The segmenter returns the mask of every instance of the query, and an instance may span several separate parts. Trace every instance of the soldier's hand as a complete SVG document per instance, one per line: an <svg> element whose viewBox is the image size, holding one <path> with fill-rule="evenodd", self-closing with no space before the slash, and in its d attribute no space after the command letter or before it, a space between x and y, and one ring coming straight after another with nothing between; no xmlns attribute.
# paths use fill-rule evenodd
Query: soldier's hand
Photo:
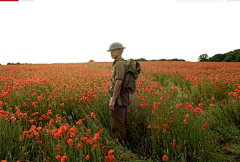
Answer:
<svg viewBox="0 0 240 162"><path fill-rule="evenodd" d="M115 100L114 102L111 98L109 106L109 110L114 111L115 111L114 104L115 106Z"/></svg>

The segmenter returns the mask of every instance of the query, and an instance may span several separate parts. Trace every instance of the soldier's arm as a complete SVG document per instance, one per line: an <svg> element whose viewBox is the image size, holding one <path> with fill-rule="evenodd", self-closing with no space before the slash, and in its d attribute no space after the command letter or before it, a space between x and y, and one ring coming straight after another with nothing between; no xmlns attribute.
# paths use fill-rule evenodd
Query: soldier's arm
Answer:
<svg viewBox="0 0 240 162"><path fill-rule="evenodd" d="M116 74L115 78L116 80L114 88L114 90L112 98L113 101L116 101L117 98L121 90L121 89L125 75L125 68L123 63L119 62L118 62L115 67L116 67Z"/></svg>
<svg viewBox="0 0 240 162"><path fill-rule="evenodd" d="M113 101L117 101L116 100L120 92L122 86L123 80L116 80L115 87L114 85L114 90L112 98Z"/></svg>

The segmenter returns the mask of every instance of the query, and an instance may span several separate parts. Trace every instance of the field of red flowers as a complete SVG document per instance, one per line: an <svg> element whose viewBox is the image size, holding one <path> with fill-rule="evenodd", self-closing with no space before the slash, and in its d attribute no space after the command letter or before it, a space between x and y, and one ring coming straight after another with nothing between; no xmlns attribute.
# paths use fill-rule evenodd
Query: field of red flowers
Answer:
<svg viewBox="0 0 240 162"><path fill-rule="evenodd" d="M44 65L14 65L0 66L0 162L41 161L57 162L74 161L108 161L227 161L240 161L240 147L239 143L240 127L240 63L183 62L153 61L151 62L141 62L142 72L137 81L137 89L132 98L132 102L128 110L133 132L133 140L128 147L122 147L110 134L110 118L108 106L110 97L107 92L110 87L111 63L52 64Z"/></svg>

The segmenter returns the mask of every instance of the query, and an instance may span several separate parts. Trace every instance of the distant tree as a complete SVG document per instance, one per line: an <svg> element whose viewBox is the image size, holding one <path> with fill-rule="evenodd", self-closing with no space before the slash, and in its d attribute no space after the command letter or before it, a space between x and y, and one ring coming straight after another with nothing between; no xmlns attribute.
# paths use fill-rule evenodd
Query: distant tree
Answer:
<svg viewBox="0 0 240 162"><path fill-rule="evenodd" d="M159 61L166 61L166 59L159 59Z"/></svg>
<svg viewBox="0 0 240 162"><path fill-rule="evenodd" d="M209 61L214 62L220 62L224 61L224 60L227 55L228 54L217 54L209 58Z"/></svg>
<svg viewBox="0 0 240 162"><path fill-rule="evenodd" d="M186 61L183 59L177 59L177 61Z"/></svg>
<svg viewBox="0 0 240 162"><path fill-rule="evenodd" d="M170 61L184 61L186 60L182 59L173 58L173 59L168 60Z"/></svg>
<svg viewBox="0 0 240 162"><path fill-rule="evenodd" d="M236 54L233 52L229 52L225 58L224 57L224 61L229 62L234 62L236 59Z"/></svg>
<svg viewBox="0 0 240 162"><path fill-rule="evenodd" d="M16 65L20 65L22 63L18 62L17 61Z"/></svg>
<svg viewBox="0 0 240 162"><path fill-rule="evenodd" d="M208 59L210 60L208 61L217 62L225 61L228 62L240 62L240 49L235 49L237 50L232 51L222 54L216 54Z"/></svg>
<svg viewBox="0 0 240 162"><path fill-rule="evenodd" d="M89 62L94 62L94 60L89 60Z"/></svg>
<svg viewBox="0 0 240 162"><path fill-rule="evenodd" d="M147 61L147 60L143 58L138 58L140 59L134 59L137 61Z"/></svg>
<svg viewBox="0 0 240 162"><path fill-rule="evenodd" d="M200 62L207 61L209 60L209 58L207 54L203 54L199 56L198 59Z"/></svg>
<svg viewBox="0 0 240 162"><path fill-rule="evenodd" d="M235 63L236 62L240 62L240 50L239 50L236 55Z"/></svg>

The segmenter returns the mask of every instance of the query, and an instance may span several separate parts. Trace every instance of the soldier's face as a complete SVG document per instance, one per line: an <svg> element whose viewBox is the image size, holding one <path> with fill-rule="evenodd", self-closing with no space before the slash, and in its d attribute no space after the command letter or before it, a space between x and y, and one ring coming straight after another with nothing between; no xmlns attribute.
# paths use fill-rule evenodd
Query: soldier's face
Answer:
<svg viewBox="0 0 240 162"><path fill-rule="evenodd" d="M111 56L114 60L115 59L120 55L121 51L122 50L116 49L114 49L109 52L111 52Z"/></svg>

